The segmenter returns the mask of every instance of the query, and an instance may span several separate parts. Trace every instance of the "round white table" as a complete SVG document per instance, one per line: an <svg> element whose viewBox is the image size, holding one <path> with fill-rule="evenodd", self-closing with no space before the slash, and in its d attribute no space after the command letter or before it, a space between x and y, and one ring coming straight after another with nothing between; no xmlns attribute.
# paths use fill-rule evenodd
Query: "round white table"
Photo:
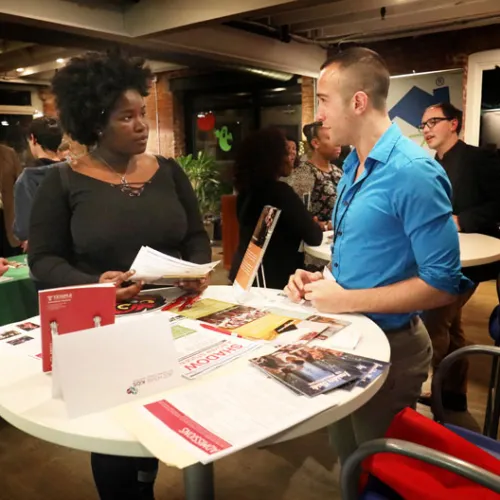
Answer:
<svg viewBox="0 0 500 500"><path fill-rule="evenodd" d="M500 260L500 239L480 234L472 233L459 233L460 256L462 267L468 267L492 263ZM312 247L305 244L305 252L313 257L329 262L331 259L331 250L333 231L328 231L324 233L322 245Z"/></svg>
<svg viewBox="0 0 500 500"><path fill-rule="evenodd" d="M23 357L0 350L0 416L17 428L40 439L71 448L107 454L137 457L151 457L150 453L135 437L120 426L112 416L110 411L90 415L70 420L67 416L63 401L52 398L52 386L50 374L42 373L40 361L27 356ZM324 412L267 440L259 445L277 443L305 435L327 426L349 415L372 398L386 380L386 372L364 389L356 388L349 393L343 403ZM390 361L390 347L384 332L374 323L366 317L357 315L349 315L347 320L352 323L346 328L352 328L361 333L361 339L355 351L356 354L384 361ZM186 498L192 499L210 498L203 491L207 486L207 471L210 477L212 468L198 464L193 459L193 466L188 466L185 470ZM234 302L232 287L212 286L205 292L204 297ZM255 306L259 304L269 306L278 296L276 291L259 289L254 292L255 298L248 304ZM253 351L250 356L254 358L259 351ZM280 302L276 307L285 308L284 304ZM218 372L230 367L219 367ZM200 383L195 379L188 384ZM269 345L264 345L263 349L269 349ZM341 318L346 316L334 315Z"/></svg>

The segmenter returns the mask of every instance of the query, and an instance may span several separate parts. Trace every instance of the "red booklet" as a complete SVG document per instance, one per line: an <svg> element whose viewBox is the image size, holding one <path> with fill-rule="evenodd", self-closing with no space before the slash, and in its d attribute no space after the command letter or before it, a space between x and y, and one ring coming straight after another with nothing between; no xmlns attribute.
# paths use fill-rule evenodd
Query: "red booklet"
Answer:
<svg viewBox="0 0 500 500"><path fill-rule="evenodd" d="M98 326L112 325L115 321L116 288L113 284L97 284L91 285L77 286L39 291L39 303L42 345L42 357L43 371L48 372L52 370L52 333L54 329L57 334L64 334L92 328Z"/></svg>

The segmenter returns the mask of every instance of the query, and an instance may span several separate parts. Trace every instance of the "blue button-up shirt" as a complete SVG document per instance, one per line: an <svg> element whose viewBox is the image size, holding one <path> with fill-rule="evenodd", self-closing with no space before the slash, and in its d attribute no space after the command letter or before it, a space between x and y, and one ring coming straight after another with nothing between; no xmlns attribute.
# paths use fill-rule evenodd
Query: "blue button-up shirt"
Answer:
<svg viewBox="0 0 500 500"><path fill-rule="evenodd" d="M403 136L398 126L394 123L378 141L366 159L364 172L354 181L360 160L355 149L344 162L344 174L337 188L339 194L332 218L335 235L332 251L332 272L338 283L346 289L370 289L396 283L417 276L433 287L456 295L472 286L471 282L461 274L458 234L452 217L451 198L451 185L442 167L411 140ZM397 329L408 323L419 311L406 314L366 314L383 329Z"/></svg>

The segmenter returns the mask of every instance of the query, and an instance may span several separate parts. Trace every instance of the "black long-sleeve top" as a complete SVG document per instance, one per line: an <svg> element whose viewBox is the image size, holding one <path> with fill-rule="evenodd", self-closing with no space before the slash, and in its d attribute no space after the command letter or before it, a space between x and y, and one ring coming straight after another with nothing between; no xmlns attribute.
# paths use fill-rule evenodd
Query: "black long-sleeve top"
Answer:
<svg viewBox="0 0 500 500"><path fill-rule="evenodd" d="M500 233L498 226L500 222L500 159L494 152L469 145L460 140L449 151L444 154L442 159L436 158L444 168L450 180L452 187L452 201L453 213L458 216L459 221L462 231L468 233L479 233L499 237Z"/></svg>
<svg viewBox="0 0 500 500"><path fill-rule="evenodd" d="M282 211L272 235L263 260L266 283L267 287L281 289L287 284L289 276L304 265L303 254L299 252L301 242L314 246L321 244L322 240L322 230L309 213L300 198L288 184L280 181L275 181L256 187L252 191L238 194L237 201L237 207L239 226L239 245L232 264L230 279L234 280L261 213L265 205L270 205Z"/></svg>
<svg viewBox="0 0 500 500"><path fill-rule="evenodd" d="M480 233L500 238L500 160L494 152L469 145L459 140L448 152L444 154L442 159L436 158L444 168L450 180L452 187L452 203L453 213L457 215L462 232L467 233ZM476 283L496 278L500 270L499 262L487 265L470 267L463 269L464 274Z"/></svg>
<svg viewBox="0 0 500 500"><path fill-rule="evenodd" d="M140 196L130 196L122 192L119 187L74 171L66 164L50 170L37 192L33 206L30 223L29 263L32 274L42 287L60 287L98 282L100 275L107 271L125 271L129 269L141 246L145 245L167 254L197 263L206 263L211 261L210 242L201 219L197 201L189 180L183 170L175 161L158 158L159 168L145 186ZM63 179L62 168L67 169L67 186Z"/></svg>

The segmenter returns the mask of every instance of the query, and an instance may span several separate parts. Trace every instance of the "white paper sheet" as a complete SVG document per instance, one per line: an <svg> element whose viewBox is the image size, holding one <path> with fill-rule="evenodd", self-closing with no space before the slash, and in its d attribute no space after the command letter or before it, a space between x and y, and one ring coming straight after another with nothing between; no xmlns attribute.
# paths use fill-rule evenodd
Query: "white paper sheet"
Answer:
<svg viewBox="0 0 500 500"><path fill-rule="evenodd" d="M162 284L166 285L171 283L172 278L185 278L185 279L202 277L207 275L217 266L220 261L204 264L196 264L172 257L157 251L148 247L142 246L130 268L136 272L132 278L135 281L143 281L147 283Z"/></svg>
<svg viewBox="0 0 500 500"><path fill-rule="evenodd" d="M176 352L168 321L161 315L143 315L139 320L134 318L129 321L53 337L53 355L57 363L57 375L70 418L100 411L147 396L165 391L182 383Z"/></svg>
<svg viewBox="0 0 500 500"><path fill-rule="evenodd" d="M219 377L197 384L191 388L187 386L181 391L176 391L165 398L144 406L123 407L119 415L119 420L143 442L155 456L168 463L169 457L165 447L168 442L175 442L188 453L203 463L208 463L268 438L325 410L341 403L347 395L341 390L311 398L298 395L272 380L255 368L248 366L223 377Z"/></svg>

